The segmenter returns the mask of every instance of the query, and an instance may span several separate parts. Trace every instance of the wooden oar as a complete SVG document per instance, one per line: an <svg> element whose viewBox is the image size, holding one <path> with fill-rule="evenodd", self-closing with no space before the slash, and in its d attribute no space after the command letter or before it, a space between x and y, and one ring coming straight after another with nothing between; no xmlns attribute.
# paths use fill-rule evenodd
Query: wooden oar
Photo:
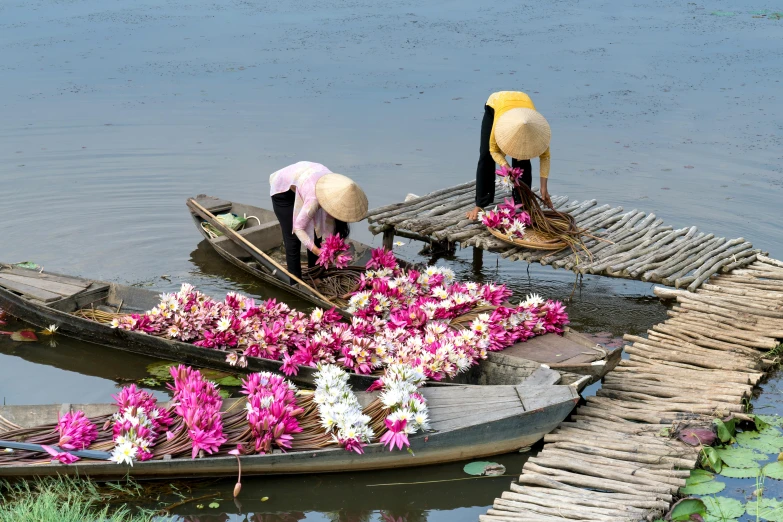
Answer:
<svg viewBox="0 0 783 522"><path fill-rule="evenodd" d="M329 305L339 309L338 307L314 288L309 285L299 278L289 272L272 258L247 240L242 236L232 229L226 226L221 222L215 216L193 199L191 197L187 202L188 207L223 233L223 234L232 239L252 256L264 264L270 264L296 282L301 285Z"/></svg>
<svg viewBox="0 0 783 522"><path fill-rule="evenodd" d="M111 454L107 452L94 450L66 450L54 445L47 445L52 449L61 453L68 453L77 457L99 460L110 460ZM0 447L13 449L33 451L45 453L49 454L43 447L42 445L29 443L24 443L9 441L4 441L0 440Z"/></svg>

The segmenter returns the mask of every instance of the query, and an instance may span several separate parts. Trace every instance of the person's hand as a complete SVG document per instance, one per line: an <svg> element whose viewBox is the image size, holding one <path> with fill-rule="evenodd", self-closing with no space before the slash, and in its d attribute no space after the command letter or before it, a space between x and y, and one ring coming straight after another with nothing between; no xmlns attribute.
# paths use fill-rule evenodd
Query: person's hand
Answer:
<svg viewBox="0 0 783 522"><path fill-rule="evenodd" d="M319 247L315 246L313 246L313 248L311 250L315 255L320 256L321 252L321 250Z"/></svg>
<svg viewBox="0 0 783 522"><path fill-rule="evenodd" d="M551 198L546 188L545 188L541 190L541 196L544 201L544 202L549 208L553 208L553 204L552 203Z"/></svg>
<svg viewBox="0 0 783 522"><path fill-rule="evenodd" d="M553 208L551 198L548 191L548 179L542 177L540 181L540 191L541 197L546 205L550 208Z"/></svg>
<svg viewBox="0 0 783 522"><path fill-rule="evenodd" d="M466 213L466 216L468 220L475 221L478 217L478 213L482 210L481 207L476 206L474 209Z"/></svg>

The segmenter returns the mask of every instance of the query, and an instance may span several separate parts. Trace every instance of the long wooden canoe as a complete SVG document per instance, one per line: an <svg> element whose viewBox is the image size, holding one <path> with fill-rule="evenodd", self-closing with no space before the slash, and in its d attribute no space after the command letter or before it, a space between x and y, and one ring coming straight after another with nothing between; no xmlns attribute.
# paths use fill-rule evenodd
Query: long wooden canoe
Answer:
<svg viewBox="0 0 783 522"><path fill-rule="evenodd" d="M486 377L491 374L489 368L500 369L513 365L514 357L538 362L561 371L590 376L592 382L599 380L619 363L623 349L617 347L611 348L599 344L568 328L564 336L547 335L538 337L511 347L499 353L492 353L478 371ZM282 234L280 225L273 211L259 207L230 201L202 194L192 199L212 214L231 213L243 218L253 216L259 222L237 232L246 240L269 255L283 261ZM319 298L300 285L293 285L277 277L270 270L263 266L241 245L227 236L212 237L205 229L206 220L191 208L191 215L198 230L208 245L225 260L264 282L290 293L316 306L328 306ZM355 266L364 266L369 259L372 246L350 239ZM507 384L505 381L491 384Z"/></svg>
<svg viewBox="0 0 783 522"><path fill-rule="evenodd" d="M412 455L405 451L390 451L377 442L366 446L362 455L336 448L241 457L243 474L288 474L357 471L419 466L486 457L511 452L531 445L551 431L569 415L580 396L573 386L532 384L525 382L516 386L460 386L423 388L422 393L427 400L431 421L431 431L410 436ZM0 477L26 477L62 474L109 478L130 475L137 478L224 476L237 475L237 458L224 454L202 458L164 458L136 463L131 467L104 461L82 460L72 465L50 464L45 454L39 462L0 466ZM86 405L66 404L35 406L0 406L0 415L7 421L23 428L46 425L57 421L57 416L70 410L82 410L89 418L116 412L116 406L111 404ZM361 404L368 405L375 394L357 393ZM226 400L223 407L229 408L233 400ZM6 430L0 429L0 440Z"/></svg>
<svg viewBox="0 0 783 522"><path fill-rule="evenodd" d="M0 264L0 307L16 317L41 328L56 324L58 334L111 348L191 365L234 372L280 371L281 361L254 357L248 358L248 365L243 369L229 365L225 360L225 351L199 347L187 343L137 332L115 329L105 324L74 315L76 311L93 309L134 313L143 313L159 303L159 293L151 290L107 282L49 273ZM552 370L538 362L520 357L515 357L500 365L485 361L468 376L461 376L459 383L478 384L477 378L481 373L481 384L500 385L517 385L535 373L540 376L546 374L546 383L577 384L580 390L590 381L577 374ZM315 368L299 365L298 375L289 377L296 384L312 385ZM351 383L356 389L363 390L370 386L379 376L350 373Z"/></svg>

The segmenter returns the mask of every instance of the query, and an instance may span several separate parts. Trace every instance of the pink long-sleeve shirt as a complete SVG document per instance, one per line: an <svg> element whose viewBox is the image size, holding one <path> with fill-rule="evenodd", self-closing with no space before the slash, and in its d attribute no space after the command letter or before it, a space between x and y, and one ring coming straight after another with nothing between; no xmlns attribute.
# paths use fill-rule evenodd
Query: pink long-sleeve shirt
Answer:
<svg viewBox="0 0 783 522"><path fill-rule="evenodd" d="M323 165L311 162L301 161L274 172L270 177L271 196L292 190L296 193L293 215L293 231L308 250L312 250L314 246L315 235L322 237L333 234L335 229L334 218L321 208L318 202L315 191L316 183L324 175L332 172Z"/></svg>

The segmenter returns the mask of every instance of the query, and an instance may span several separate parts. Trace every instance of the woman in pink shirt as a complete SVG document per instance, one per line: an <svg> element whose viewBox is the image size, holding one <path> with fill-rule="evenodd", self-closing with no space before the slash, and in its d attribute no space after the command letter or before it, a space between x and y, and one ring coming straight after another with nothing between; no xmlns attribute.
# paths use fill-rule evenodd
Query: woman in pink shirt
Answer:
<svg viewBox="0 0 783 522"><path fill-rule="evenodd" d="M275 172L270 176L271 194L274 211L281 225L286 253L287 270L301 279L301 246L304 245L308 252L308 266L313 267L319 254L321 238L335 234L347 239L350 232L348 223L363 220L368 208L368 202L365 194L357 184L345 176L334 173L321 164L302 161L289 166Z"/></svg>

